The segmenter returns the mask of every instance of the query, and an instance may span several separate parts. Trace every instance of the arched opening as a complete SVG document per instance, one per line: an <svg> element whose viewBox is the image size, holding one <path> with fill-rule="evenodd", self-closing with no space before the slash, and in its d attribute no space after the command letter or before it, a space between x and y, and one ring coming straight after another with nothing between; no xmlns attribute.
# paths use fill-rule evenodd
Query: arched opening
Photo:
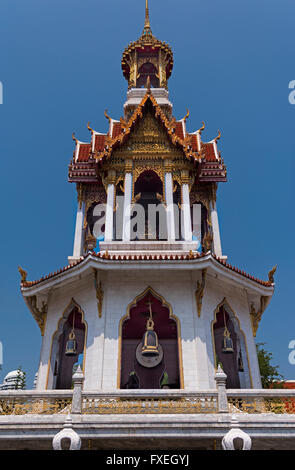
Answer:
<svg viewBox="0 0 295 470"><path fill-rule="evenodd" d="M251 388L251 381L246 344L244 335L240 328L239 322L227 304L223 302L217 309L215 315L215 319L213 323L213 335L215 358L215 366L217 367L220 362L224 371L227 376L226 387L235 389L242 388ZM232 351L228 348L225 347L224 339L226 330L228 330L232 347Z"/></svg>
<svg viewBox="0 0 295 470"><path fill-rule="evenodd" d="M129 314L122 320L121 329L121 347L120 380L120 388L156 389L165 388L177 389L181 388L179 339L178 322L170 313L169 307L163 303L152 290L147 289L143 295L129 308ZM147 337L147 321L149 317L151 311L154 324L153 329L157 336L159 355L149 356L144 356L142 352L142 348ZM151 339L150 344L153 348L155 345L154 338Z"/></svg>
<svg viewBox="0 0 295 470"><path fill-rule="evenodd" d="M146 87L146 85L148 77L150 77L151 86L154 88L159 88L159 78L157 77L158 73L157 68L150 62L146 62L140 67L138 71L139 77L137 81L137 87L139 88Z"/></svg>
<svg viewBox="0 0 295 470"><path fill-rule="evenodd" d="M131 235L132 239L145 240L167 240L167 228L166 211L163 202L163 184L160 178L154 170L146 170L139 175L134 185L135 202L143 208L143 216L141 217L140 211L134 210L131 219Z"/></svg>
<svg viewBox="0 0 295 470"><path fill-rule="evenodd" d="M86 334L86 325L84 321L82 312L75 303L71 303L70 307L66 311L59 323L58 329L53 338L51 355L52 385L51 389L72 389L72 377L79 363L83 369ZM72 351L72 355L68 355L68 341L73 330L76 342L76 351Z"/></svg>

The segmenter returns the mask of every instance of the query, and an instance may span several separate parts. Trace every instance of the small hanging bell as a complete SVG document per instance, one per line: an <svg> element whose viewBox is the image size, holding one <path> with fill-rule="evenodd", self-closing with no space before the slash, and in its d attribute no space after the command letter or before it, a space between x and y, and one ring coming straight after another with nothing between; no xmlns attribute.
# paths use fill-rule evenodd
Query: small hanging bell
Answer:
<svg viewBox="0 0 295 470"><path fill-rule="evenodd" d="M222 349L222 352L226 354L232 354L234 351L233 346L233 342L230 336L230 333L226 326L224 330Z"/></svg>
<svg viewBox="0 0 295 470"><path fill-rule="evenodd" d="M65 355L70 357L78 355L77 354L77 343L75 335L74 330L72 330L69 335L69 336L68 340L66 344Z"/></svg>

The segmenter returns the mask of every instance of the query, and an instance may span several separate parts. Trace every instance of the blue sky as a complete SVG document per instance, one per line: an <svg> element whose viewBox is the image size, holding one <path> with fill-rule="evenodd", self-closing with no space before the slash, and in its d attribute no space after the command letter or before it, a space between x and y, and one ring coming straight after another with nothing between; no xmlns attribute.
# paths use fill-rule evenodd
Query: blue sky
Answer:
<svg viewBox="0 0 295 470"><path fill-rule="evenodd" d="M140 36L144 21L144 0L61 0L2 0L0 8L0 80L3 85L4 102L0 107L1 228L0 293L0 336L4 349L4 363L0 381L7 372L20 366L27 371L29 387L38 366L41 341L39 330L20 296L18 264L27 270L29 279L36 279L67 264L67 257L72 251L76 204L75 186L67 183L67 168L73 152L72 131L82 142L90 139L87 122L98 131L106 132L108 123L104 116L105 108L114 119L121 117L127 89L120 67L121 54L126 45ZM289 82L295 79L294 58L294 27L295 5L293 0L207 0L202 2L198 0L150 0L152 32L160 39L167 41L173 48L175 65L169 84L170 98L174 106L174 115L179 119L190 109L188 128L192 132L206 122L203 139L210 140L222 131L220 146L228 171L228 182L218 187L218 204L223 250L232 264L265 280L271 267L277 264L276 292L259 326L257 341L265 342L286 379L295 379L295 366L288 363L288 343L295 338L293 281L294 275L294 134L295 106L288 103Z"/></svg>

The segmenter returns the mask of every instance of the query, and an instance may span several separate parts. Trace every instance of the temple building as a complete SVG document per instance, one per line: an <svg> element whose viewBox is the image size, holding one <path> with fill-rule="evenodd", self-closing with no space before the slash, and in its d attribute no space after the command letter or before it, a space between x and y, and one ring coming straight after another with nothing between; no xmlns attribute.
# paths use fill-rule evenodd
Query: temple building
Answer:
<svg viewBox="0 0 295 470"><path fill-rule="evenodd" d="M26 271L20 268L22 295L41 332L42 344L35 394L69 397L77 377L83 385L84 412L92 406L92 419L97 419L94 429L103 429L103 414L120 413L120 432L113 434L124 442L123 427L127 436L131 425L137 430L137 437L142 437L137 426L148 426L145 436L171 440L183 446L185 437L202 436L196 420L185 413L202 413L210 402L207 412L218 413L216 402L218 380L224 377L226 389L258 392L262 389L255 343L255 336L262 315L270 301L274 291L274 267L269 273L267 280L262 280L233 266L222 250L222 239L219 228L218 198L219 184L227 182L227 170L218 147L220 131L209 141L202 140L206 123L193 125L189 121L189 111L185 110L183 119L175 118L169 97L168 84L173 68L173 53L170 46L156 38L152 32L148 5L146 0L144 29L140 37L125 48L122 57L122 70L127 83L127 96L121 117L112 117L105 111L106 129L95 130L88 122L89 143L82 142L73 134L74 150L68 171L68 180L77 187L77 210L73 248L65 267L34 281L28 280ZM228 430L229 420L217 431L221 418L216 415L203 437L203 448L212 448L214 439L220 439ZM145 396L147 400L141 424L139 414L132 422L132 405L128 398L135 400ZM150 424L169 409L170 417L174 434L170 436L162 416L154 435ZM77 425L85 439L99 439L99 431L85 430L80 421ZM242 403L240 399L235 404L237 412ZM219 402L219 411L228 410ZM118 397L127 401L113 402ZM117 446L111 439L109 446Z"/></svg>
<svg viewBox="0 0 295 470"><path fill-rule="evenodd" d="M260 388L261 384L254 339L259 320L273 293L274 287L272 280L262 281L232 266L223 253L218 221L217 187L227 181L227 171L217 146L220 133L207 143L201 137L206 124L193 132L188 131L189 110L182 119L175 119L169 98L168 81L173 69L173 54L169 45L157 39L151 29L147 5L144 29L140 38L127 46L122 55L122 70L128 84L127 98L121 118L115 119L105 114L108 121L107 133L99 132L88 126L91 136L90 143L83 143L74 136L75 148L69 167L69 182L76 184L78 201L73 254L69 258L69 266L38 281L22 281L22 294L40 328L43 339L37 385L37 389L66 389L71 387L73 366L80 361L85 375L84 389L110 391L132 387L143 389L161 389L164 383L167 388L200 390L215 388L214 374L217 364L221 363L227 376L227 388ZM142 343L149 317L151 326L147 339L158 343L154 354L144 353ZM76 348L72 353L66 350L71 337Z"/></svg>

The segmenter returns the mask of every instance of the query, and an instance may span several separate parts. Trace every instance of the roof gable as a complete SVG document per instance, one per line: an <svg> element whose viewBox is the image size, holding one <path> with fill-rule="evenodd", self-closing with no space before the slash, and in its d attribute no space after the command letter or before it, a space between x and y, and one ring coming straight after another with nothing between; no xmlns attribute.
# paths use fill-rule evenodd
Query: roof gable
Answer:
<svg viewBox="0 0 295 470"><path fill-rule="evenodd" d="M155 99L151 92L147 91L143 99L127 122L121 118L120 122L122 131L113 137L107 136L105 143L105 149L101 152L96 152L95 156L96 160L101 162L110 157L115 150L117 150L126 144L129 139L134 133L135 129L146 126L146 116L150 114L149 123L153 122L150 118L152 115L154 119L154 123L158 123L159 134L161 128L166 137L167 147L181 150L183 155L188 159L195 161L201 161L201 156L195 151L193 151L191 143L191 136L183 137L183 134L177 132L177 124L175 118L169 120ZM145 125L140 126L140 121L145 123Z"/></svg>

